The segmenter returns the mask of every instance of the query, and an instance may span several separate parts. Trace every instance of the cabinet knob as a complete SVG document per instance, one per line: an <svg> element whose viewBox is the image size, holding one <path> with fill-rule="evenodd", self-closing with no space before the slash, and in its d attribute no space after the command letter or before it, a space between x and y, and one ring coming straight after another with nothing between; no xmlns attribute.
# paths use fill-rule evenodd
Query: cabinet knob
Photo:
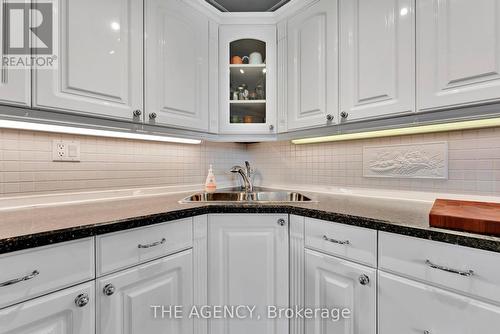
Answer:
<svg viewBox="0 0 500 334"><path fill-rule="evenodd" d="M115 288L112 284L108 284L103 288L103 292L106 296L110 296L114 294L115 292Z"/></svg>
<svg viewBox="0 0 500 334"><path fill-rule="evenodd" d="M75 300L75 305L78 307L82 307L86 306L89 303L90 299L88 295L89 294L84 293L77 296Z"/></svg>
<svg viewBox="0 0 500 334"><path fill-rule="evenodd" d="M138 117L142 115L142 111L138 109L133 111L133 115L136 117Z"/></svg>
<svg viewBox="0 0 500 334"><path fill-rule="evenodd" d="M286 225L286 223L285 219L279 218L281 219L278 219L277 223L279 224L277 225L284 226Z"/></svg>
<svg viewBox="0 0 500 334"><path fill-rule="evenodd" d="M154 113L150 113L149 116L150 119L153 120L157 118L157 113L153 112Z"/></svg>
<svg viewBox="0 0 500 334"><path fill-rule="evenodd" d="M274 128L274 125L270 124L272 125L269 125L269 128L271 131L274 130L275 126Z"/></svg>
<svg viewBox="0 0 500 334"><path fill-rule="evenodd" d="M347 112L343 111L340 113L340 115L343 119L347 119L349 115Z"/></svg>
<svg viewBox="0 0 500 334"><path fill-rule="evenodd" d="M365 285L369 284L370 280L368 276L364 274L363 274L359 276L359 281L361 285Z"/></svg>
<svg viewBox="0 0 500 334"><path fill-rule="evenodd" d="M334 118L332 114L330 114L326 115L327 122L328 121L333 121Z"/></svg>

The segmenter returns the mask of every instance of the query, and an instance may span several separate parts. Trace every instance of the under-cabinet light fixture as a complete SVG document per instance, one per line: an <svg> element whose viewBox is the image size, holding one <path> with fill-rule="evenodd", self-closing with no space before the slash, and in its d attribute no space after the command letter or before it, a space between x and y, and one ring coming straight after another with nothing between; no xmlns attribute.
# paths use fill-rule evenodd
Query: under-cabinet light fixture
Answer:
<svg viewBox="0 0 500 334"><path fill-rule="evenodd" d="M65 126L37 123L6 120L0 120L0 128L26 130L56 133L72 134L87 136L92 136L116 138L130 139L152 141L176 143L189 144L200 144L202 140L181 138L175 137L156 135L123 132L104 130L93 129Z"/></svg>
<svg viewBox="0 0 500 334"><path fill-rule="evenodd" d="M454 122L451 123L435 124L391 129L370 131L364 132L342 134L318 137L292 140L292 144L308 144L328 142L353 140L375 138L396 136L420 134L429 133L444 132L460 130L487 128L500 126L500 118L494 118L490 119L486 119Z"/></svg>

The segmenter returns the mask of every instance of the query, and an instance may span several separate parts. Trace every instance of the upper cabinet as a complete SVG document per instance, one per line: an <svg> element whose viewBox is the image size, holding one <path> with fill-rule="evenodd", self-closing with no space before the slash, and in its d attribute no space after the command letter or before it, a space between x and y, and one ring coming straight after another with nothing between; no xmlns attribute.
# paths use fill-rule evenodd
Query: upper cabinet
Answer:
<svg viewBox="0 0 500 334"><path fill-rule="evenodd" d="M326 125L336 123L338 108L338 57L337 0L322 0L302 11L288 21L288 91L287 95L288 105L287 125L289 130Z"/></svg>
<svg viewBox="0 0 500 334"><path fill-rule="evenodd" d="M133 120L135 115L142 119L143 97L143 0L109 0L105 2L98 0L58 0L56 13L59 23L58 68L53 70L42 69L34 70L34 95L33 106L44 109L53 109L73 113L77 113L126 120Z"/></svg>
<svg viewBox="0 0 500 334"><path fill-rule="evenodd" d="M0 64L0 103L19 106L30 107L31 105L31 78L30 80L31 73L29 68L24 69L16 68L8 68L3 61ZM4 40L5 30L5 25L0 23L0 46L5 46L7 42ZM14 31L12 30L20 27L18 25L11 25L9 32L22 36L22 32ZM4 4L0 8L0 16L3 21L6 16ZM0 47L0 55L2 58L7 56L4 52L4 48Z"/></svg>
<svg viewBox="0 0 500 334"><path fill-rule="evenodd" d="M253 141L297 138L399 126L428 124L431 120L444 122L457 119L457 113L445 110L475 105L500 104L500 7L497 0L311 0L293 1L273 13L216 13L194 0L54 0L54 16L58 24L54 28L54 50L58 60L55 68L9 68L0 63L0 104L54 111L54 119L64 113L88 116L67 118L104 126L104 119L122 121L118 127L136 130L156 130L170 135L173 131L160 128L180 128L182 135L234 141ZM460 117L495 117L489 108L466 108L460 111ZM8 42L4 29L12 23L0 26L1 56ZM1 7L0 15L6 23L9 17ZM10 30L6 32L23 37L22 32ZM39 41L31 36L30 40L35 47ZM282 136L275 135L285 132L295 132Z"/></svg>
<svg viewBox="0 0 500 334"><path fill-rule="evenodd" d="M220 27L219 38L219 50L220 96L219 103L220 107L219 128L221 133L230 134L272 134L276 132L276 118L277 114L276 101L276 50L277 44L276 29L274 25L228 25Z"/></svg>
<svg viewBox="0 0 500 334"><path fill-rule="evenodd" d="M414 111L415 72L414 57L415 52L414 5L414 0L340 0L340 72L341 76L340 93L340 121L357 120L410 112Z"/></svg>
<svg viewBox="0 0 500 334"><path fill-rule="evenodd" d="M424 111L446 107L455 107L488 102L498 102L500 97L500 7L497 0L418 0L417 46L418 52L418 107L420 111Z"/></svg>
<svg viewBox="0 0 500 334"><path fill-rule="evenodd" d="M208 131L209 109L209 21L207 17L193 8L184 1L178 0L152 0L146 2L146 78L145 82L146 94L146 122L197 130Z"/></svg>

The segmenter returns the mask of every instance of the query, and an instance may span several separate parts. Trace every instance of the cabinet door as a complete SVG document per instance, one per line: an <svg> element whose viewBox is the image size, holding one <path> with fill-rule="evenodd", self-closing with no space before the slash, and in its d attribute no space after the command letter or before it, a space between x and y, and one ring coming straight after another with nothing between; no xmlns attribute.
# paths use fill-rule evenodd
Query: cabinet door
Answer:
<svg viewBox="0 0 500 334"><path fill-rule="evenodd" d="M414 19L414 7L413 0L340 0L340 63L341 83L340 87L341 105L341 121L356 120L383 116L414 111L415 71L414 60L415 56Z"/></svg>
<svg viewBox="0 0 500 334"><path fill-rule="evenodd" d="M0 310L0 333L3 334L71 334L90 334L95 332L95 313L94 282L83 284L38 298L7 308ZM87 304L83 300L79 307L76 302L79 296L88 298Z"/></svg>
<svg viewBox="0 0 500 334"><path fill-rule="evenodd" d="M219 118L220 132L226 134L276 134L277 102L276 66L277 52L277 30L275 25L222 25L219 30L219 80L220 84L219 97L220 114ZM240 96L235 98L235 93ZM235 57L240 60L235 61Z"/></svg>
<svg viewBox="0 0 500 334"><path fill-rule="evenodd" d="M322 0L290 19L288 23L288 130L327 125L335 122L338 109L338 55L337 0Z"/></svg>
<svg viewBox="0 0 500 334"><path fill-rule="evenodd" d="M28 107L31 107L31 74L30 69L11 68L9 69L2 60L0 63L0 104L5 104ZM4 39L6 18L7 13L4 13L4 2L0 7L0 18L2 18L0 22L0 46L4 46L6 42ZM8 28L10 33L22 36L22 32L12 31L19 25L12 25ZM3 47L0 47L0 57L8 57L9 55L4 54Z"/></svg>
<svg viewBox="0 0 500 334"><path fill-rule="evenodd" d="M316 318L306 320L306 334L352 333L361 334L376 334L376 292L377 287L376 270L371 268L360 265L310 250L306 250L305 259L305 305L312 308L345 309L350 309L350 316L337 320Z"/></svg>
<svg viewBox="0 0 500 334"><path fill-rule="evenodd" d="M267 215L263 214L235 215L209 215L209 288L208 305L256 305L255 315L260 314L262 319L224 319L210 320L209 334L233 333L244 334L288 334L288 319L272 320L267 317L268 306L288 307L288 231L286 215ZM284 225L280 224L280 219L284 219Z"/></svg>
<svg viewBox="0 0 500 334"><path fill-rule="evenodd" d="M379 272L379 333L390 334L413 333L427 333L432 334L437 333L472 334L480 333L485 334L496 334L500 325L500 307L482 302L437 288L382 272Z"/></svg>
<svg viewBox="0 0 500 334"><path fill-rule="evenodd" d="M496 101L500 100L500 7L497 0L418 0L417 46L418 52L418 108L422 111L446 107L456 107L473 104Z"/></svg>
<svg viewBox="0 0 500 334"><path fill-rule="evenodd" d="M39 69L34 71L34 106L44 109L55 109L71 113L84 114L101 117L133 120L133 111L137 109L141 110L143 103L143 60L142 0L57 0L57 12L59 24L58 66L56 70Z"/></svg>
<svg viewBox="0 0 500 334"><path fill-rule="evenodd" d="M208 61L209 22L206 16L180 0L153 0L146 3L146 122L207 131L209 115L208 106L208 76L209 72Z"/></svg>
<svg viewBox="0 0 500 334"><path fill-rule="evenodd" d="M144 333L181 334L193 334L193 328L192 322L188 316L193 302L192 251L188 250L141 266L99 279L97 283L97 294L98 298L97 311L98 316L97 323L97 333L103 334ZM180 319L173 318L174 312L172 308L172 318L161 311L167 311L170 306L181 306L183 311ZM158 306L155 318L155 309L151 306Z"/></svg>

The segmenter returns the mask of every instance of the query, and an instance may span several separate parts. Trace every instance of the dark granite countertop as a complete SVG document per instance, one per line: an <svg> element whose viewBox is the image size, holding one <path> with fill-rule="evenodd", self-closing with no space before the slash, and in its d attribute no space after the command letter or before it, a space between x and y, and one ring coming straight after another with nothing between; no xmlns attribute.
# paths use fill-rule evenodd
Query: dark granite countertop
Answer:
<svg viewBox="0 0 500 334"><path fill-rule="evenodd" d="M236 203L212 204L200 203L180 204L179 200L190 194L183 193L101 201L31 208L0 212L0 254L40 246L160 223L183 218L212 213L286 213L372 229L492 251L500 253L500 238L433 228L429 227L427 217L432 203L404 200L393 203L388 200L319 193L303 192L315 201L307 203L267 204L248 204Z"/></svg>

